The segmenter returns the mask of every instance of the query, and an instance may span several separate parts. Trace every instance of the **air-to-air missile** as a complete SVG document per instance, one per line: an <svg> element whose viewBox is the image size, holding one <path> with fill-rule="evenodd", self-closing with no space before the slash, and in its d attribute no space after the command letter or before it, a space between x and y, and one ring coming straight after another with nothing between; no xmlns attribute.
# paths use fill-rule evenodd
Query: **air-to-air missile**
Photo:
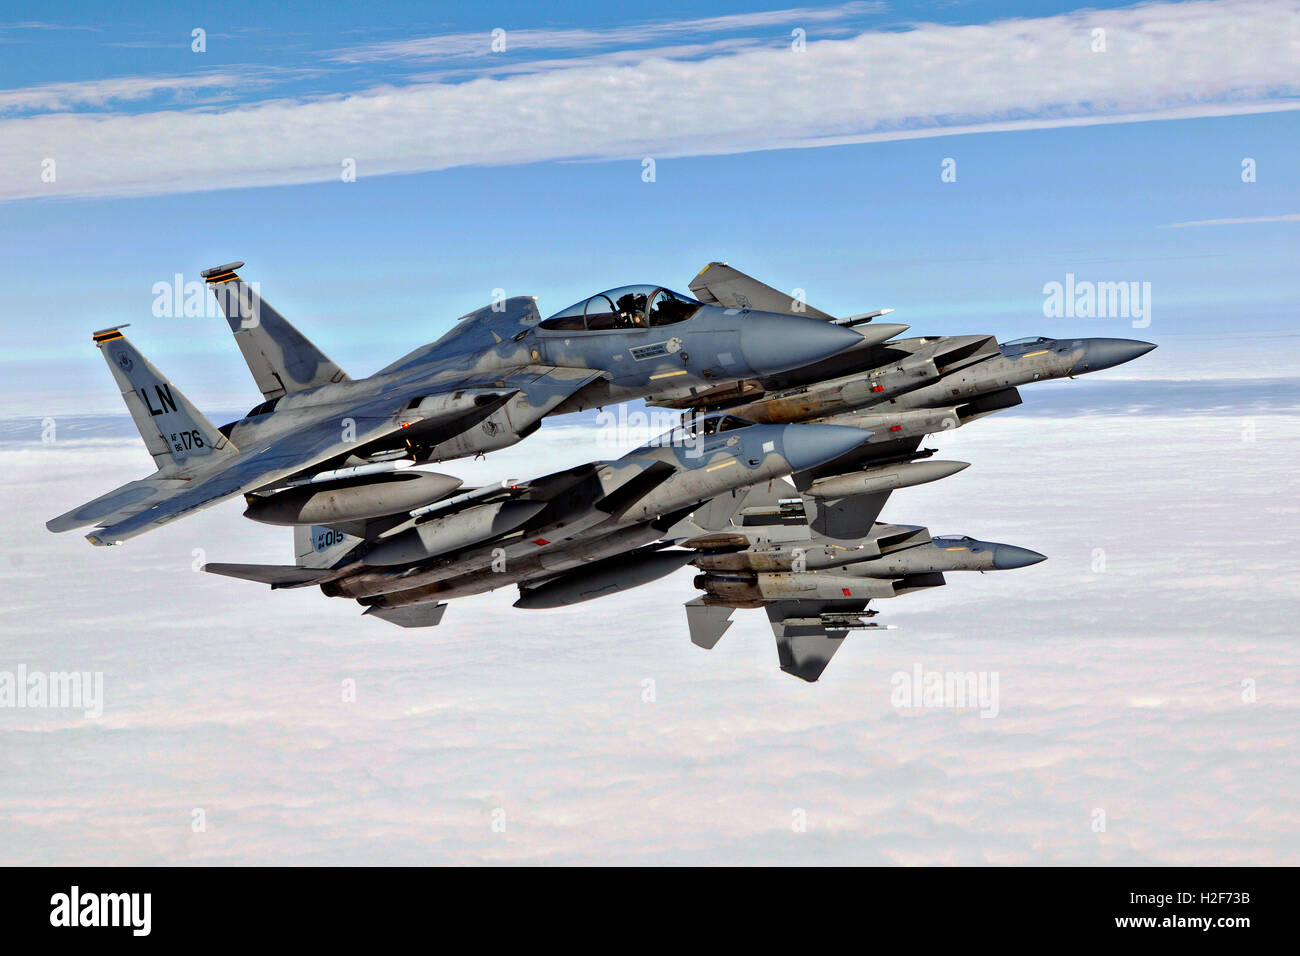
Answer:
<svg viewBox="0 0 1300 956"><path fill-rule="evenodd" d="M284 587L316 582L327 595L355 598L380 617L390 610L430 604L515 583L521 584L520 608L557 606L642 584L685 564L690 558L639 549L664 537L666 531L701 504L717 495L803 471L846 453L871 437L860 430L838 426L762 426L728 415L705 416L613 461L598 462L524 482L502 482L356 528L355 544L345 560L305 581L300 568L285 568ZM240 565L207 565L207 571L274 583L275 568ZM609 558L589 576L590 562Z"/></svg>
<svg viewBox="0 0 1300 956"><path fill-rule="evenodd" d="M459 319L448 333L365 378L353 380L239 277L240 261L203 271L264 399L239 420L217 428L125 338L119 325L93 334L155 464L156 471L46 522L52 532L96 524L88 539L96 545L113 545L239 494L254 494L249 517L281 523L319 514L338 520L360 520L379 507L400 507L423 481L403 482L360 470L402 459L415 464L448 460L508 447L531 434L547 416L628 400L666 397L819 361L839 352L885 341L892 331L883 327L860 332L808 317L721 308L654 285L627 287L592 296L542 321L532 297L503 298ZM293 490L285 500L274 496L345 473L331 498ZM363 502L362 487L373 487L374 502Z"/></svg>

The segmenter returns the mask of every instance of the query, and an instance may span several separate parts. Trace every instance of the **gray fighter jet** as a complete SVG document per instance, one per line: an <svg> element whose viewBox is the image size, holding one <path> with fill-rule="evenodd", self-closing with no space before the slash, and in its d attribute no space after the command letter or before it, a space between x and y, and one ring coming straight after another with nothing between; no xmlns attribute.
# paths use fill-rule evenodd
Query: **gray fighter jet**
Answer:
<svg viewBox="0 0 1300 956"><path fill-rule="evenodd" d="M702 596L686 604L692 642L714 647L737 608L766 608L784 671L815 682L850 631L874 628L869 602L944 585L946 572L1009 570L1044 560L1026 548L963 537L932 537L924 527L880 523L880 512L892 491L956 475L967 463L933 460L922 439L1021 403L1019 386L1113 367L1155 348L1149 343L1117 339L1030 339L1000 344L987 335L899 338L908 327L877 322L889 309L837 319L721 263L712 263L689 285L695 299L655 286L632 286L597 294L542 321L531 299L510 299L467 316L445 337L354 383L240 281L234 265L207 272L266 401L238 422L215 429L114 330L95 334L160 470L50 523L52 531L97 522L96 544L115 542L241 491L249 519L293 528L295 565L208 564L205 570L281 588L319 586L326 595L357 600L370 615L407 628L437 625L449 599L517 584L520 609L555 608L627 590L694 563ZM635 398L687 412L681 428L622 457L528 480L464 489L459 479L413 466L507 446L538 428L543 417ZM347 420L356 434L341 441L337 433Z"/></svg>
<svg viewBox="0 0 1300 956"><path fill-rule="evenodd" d="M297 531L302 559L297 566L208 564L206 571L284 587L319 584L326 595L358 599L369 613L404 627L438 624L448 599L519 584L521 608L558 607L643 584L681 567L696 556L692 551L662 550L674 537L671 529L704 502L725 492L765 483L840 456L871 437L861 430L837 426L760 426L729 415L703 417L613 461L600 461L528 481L508 481L443 498L440 502L381 518ZM323 537L319 558L307 549L309 537Z"/></svg>
<svg viewBox="0 0 1300 956"><path fill-rule="evenodd" d="M797 368L656 403L697 413L723 410L760 423L812 423L847 425L873 432L872 440L843 457L794 476L794 483L815 512L813 523L818 532L842 539L860 539L868 534L891 490L935 480L954 472L949 466L923 460L931 453L918 450L925 435L946 431L1022 403L1018 386L1099 371L1136 359L1157 347L1147 342L1109 338L1055 339L1039 337L999 344L991 335L967 335L865 341L832 357ZM691 290L704 301L720 305L745 303L863 329L887 309L838 320L782 293L725 264L711 262L690 283Z"/></svg>
<svg viewBox="0 0 1300 956"><path fill-rule="evenodd" d="M598 294L542 321L532 298L507 298L462 317L450 332L364 379L351 379L237 276L242 263L231 263L202 273L220 303L264 400L238 421L216 428L114 327L93 334L157 467L152 476L123 485L46 523L51 532L96 525L87 537L94 545L113 545L238 494L290 492L266 510L284 517L297 506L309 514L337 490L347 491L360 510L349 514L335 501L333 517L358 519L440 496L441 484L392 478L402 465L449 459L497 450L530 435L544 417L634 398L662 398L819 361L845 349L889 337L885 329L863 334L811 318L708 305L658 286L634 286Z"/></svg>
<svg viewBox="0 0 1300 956"><path fill-rule="evenodd" d="M924 527L876 523L861 540L835 539L814 530L799 493L790 483L778 480L743 492L730 522L723 528L683 541L683 546L698 552L692 563L702 571L694 583L704 594L686 604L691 641L711 650L729 627L734 609L765 608L776 639L781 670L807 681L817 680L850 631L879 627L866 620L878 612L866 609L869 602L945 585L945 572L1010 570L1038 563L1046 556L1022 547L961 537L932 537Z"/></svg>
<svg viewBox="0 0 1300 956"><path fill-rule="evenodd" d="M864 344L817 363L665 402L694 415L721 409L761 422L851 425L872 432L872 438L838 458L792 476L792 482L719 497L695 515L709 531L684 543L705 552L694 563L704 571L695 582L706 593L686 606L693 642L711 648L725 631L734 608L766 607L776 637L783 670L808 681L817 679L849 630L869 628L866 602L943 584L945 570L1006 570L1042 561L1043 556L1023 548L965 539L931 539L923 528L879 524L876 520L893 490L942 479L963 470L968 463L929 460L933 452L919 449L923 438L1020 404L1019 385L1099 371L1137 358L1156 347L1149 342L1104 338L1059 340L1039 337L999 344L989 335L897 339ZM717 304L752 305L860 328L891 309L837 320L722 263L710 263L689 285L701 300Z"/></svg>

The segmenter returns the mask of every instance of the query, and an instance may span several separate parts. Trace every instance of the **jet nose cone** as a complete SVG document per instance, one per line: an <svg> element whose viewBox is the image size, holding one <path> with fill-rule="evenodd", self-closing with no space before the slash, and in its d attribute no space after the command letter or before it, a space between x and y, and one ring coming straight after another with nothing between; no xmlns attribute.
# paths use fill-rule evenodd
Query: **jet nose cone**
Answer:
<svg viewBox="0 0 1300 956"><path fill-rule="evenodd" d="M863 342L859 333L823 320L797 316L787 316L769 313L753 313L743 318L739 332L740 348L747 365L758 375L796 368L826 359Z"/></svg>
<svg viewBox="0 0 1300 956"><path fill-rule="evenodd" d="M993 560L994 569L1003 570L1016 569L1032 565L1046 560L1046 556L1026 548L1004 544L998 544L995 549Z"/></svg>
<svg viewBox="0 0 1300 956"><path fill-rule="evenodd" d="M1078 364L1079 371L1093 371L1113 367L1133 360L1156 348L1155 344L1136 340L1103 338L1085 339L1084 346L1084 353Z"/></svg>
<svg viewBox="0 0 1300 956"><path fill-rule="evenodd" d="M870 437L870 432L853 427L826 425L788 425L783 428L782 441L783 455L794 472L802 471L837 458L860 446Z"/></svg>

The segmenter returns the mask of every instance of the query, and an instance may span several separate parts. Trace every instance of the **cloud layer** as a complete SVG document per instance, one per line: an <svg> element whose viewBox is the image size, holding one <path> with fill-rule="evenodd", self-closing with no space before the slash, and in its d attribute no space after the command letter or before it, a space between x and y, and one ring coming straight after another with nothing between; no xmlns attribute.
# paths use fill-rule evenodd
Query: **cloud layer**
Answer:
<svg viewBox="0 0 1300 956"><path fill-rule="evenodd" d="M55 113L0 121L0 199L58 196L126 195L338 180L345 159L354 159L359 176L550 160L672 157L997 130L1293 109L1300 105L1295 67L1300 55L1293 26L1300 14L1300 0L1205 0L961 26L919 24L904 31L874 31L840 39L818 39L814 23L803 53L783 40L779 46L685 59L646 49L624 64L601 54L592 63L567 59L568 68L450 82L420 82L313 99L277 99L225 109L166 110L136 114ZM1094 52L1097 30L1105 30L1105 52Z"/></svg>
<svg viewBox="0 0 1300 956"><path fill-rule="evenodd" d="M1286 496L1300 445L1300 416L1225 414L1208 416L997 417L936 439L942 455L976 463L958 477L896 494L884 517L1029 546L1051 559L1024 571L951 577L946 588L881 604L881 619L900 629L853 637L816 686L781 675L764 615L742 611L718 647L708 653L688 643L681 603L694 595L689 570L615 598L555 612L514 611L508 592L453 603L439 629L402 632L310 591L279 592L191 571L197 547L211 560L285 561L288 533L242 521L234 502L112 550L43 531L45 516L148 468L139 444L14 444L0 451L0 570L8 605L0 624L1 668L103 670L106 714L96 723L69 712L0 710L6 785L0 793L0 863L968 863L1300 863L1299 651L1294 638L1300 577L1292 557L1297 506ZM891 676L919 664L926 670L999 672L1000 715L989 721L973 710L899 711L890 704ZM472 481L563 466L617 451L593 445L590 431L549 426L520 446L452 469ZM356 703L341 700L345 679L356 680ZM193 832L194 809L205 810L207 830ZM1243 701L1243 680L1254 681L1255 701Z"/></svg>

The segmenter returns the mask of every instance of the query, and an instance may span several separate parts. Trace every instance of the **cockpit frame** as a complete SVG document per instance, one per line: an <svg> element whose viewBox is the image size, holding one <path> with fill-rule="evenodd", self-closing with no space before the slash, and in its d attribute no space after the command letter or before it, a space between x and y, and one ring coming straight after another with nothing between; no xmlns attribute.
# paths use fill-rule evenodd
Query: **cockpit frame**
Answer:
<svg viewBox="0 0 1300 956"><path fill-rule="evenodd" d="M552 332L639 332L684 321L695 314L704 304L665 287L650 285L624 286L595 294L541 321L537 329Z"/></svg>

